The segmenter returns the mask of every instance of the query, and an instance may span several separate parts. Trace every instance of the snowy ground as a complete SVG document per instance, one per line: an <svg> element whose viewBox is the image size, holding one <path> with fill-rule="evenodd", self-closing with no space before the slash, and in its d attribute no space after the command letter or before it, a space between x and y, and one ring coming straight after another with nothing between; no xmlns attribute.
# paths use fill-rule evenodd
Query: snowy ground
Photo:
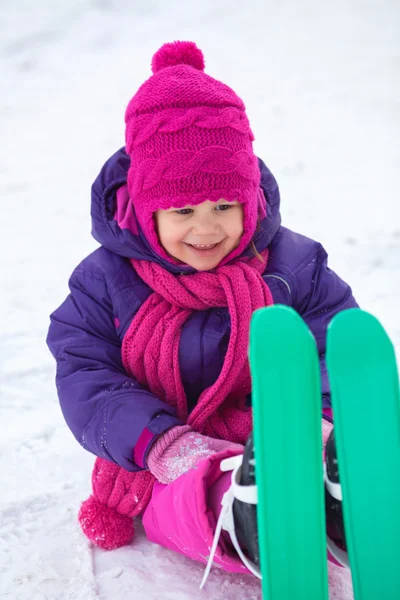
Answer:
<svg viewBox="0 0 400 600"><path fill-rule="evenodd" d="M397 197L400 186L399 103L399 5L397 1L341 0L331 4L314 1L267 0L186 2L153 0L71 0L57 4L48 0L2 0L0 14L0 198L2 213L0 242L1 270L0 420L2 424L0 440L0 597L15 600L169 599L260 600L260 585L251 577L239 577L214 570L204 592L198 592L203 566L147 542L139 525L134 546L109 553L91 549L77 527L76 514L80 501L89 495L92 456L82 451L65 426L58 407L54 382L54 363L45 345L49 314L67 295L67 278L76 264L97 245L90 239L89 188L103 161L123 143L123 111L130 97L148 75L151 56L165 40L192 39L204 50L208 72L228 83L245 99L256 138L256 149L277 176L282 192L284 224L321 241L330 253L332 267L351 283L361 305L379 317L400 350L400 322L397 311L400 292L400 224ZM350 579L344 571L330 570L331 598L346 600L352 599Z"/></svg>

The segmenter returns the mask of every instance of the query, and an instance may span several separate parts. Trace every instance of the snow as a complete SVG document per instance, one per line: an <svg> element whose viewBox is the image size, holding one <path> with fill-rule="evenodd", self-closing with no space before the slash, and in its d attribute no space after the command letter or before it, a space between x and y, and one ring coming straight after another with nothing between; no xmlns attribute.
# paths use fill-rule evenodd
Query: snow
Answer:
<svg viewBox="0 0 400 600"><path fill-rule="evenodd" d="M76 516L80 501L88 497L93 457L80 448L65 425L57 401L54 383L55 364L45 344L49 313L65 299L69 275L78 262L97 246L90 236L89 187L105 159L124 143L124 109L130 97L149 74L151 56L165 40L193 39L205 53L207 72L231 85L244 98L256 138L256 149L277 177L281 190L284 225L321 241L330 254L330 266L352 285L359 303L382 321L399 352L400 326L397 310L400 291L400 224L396 193L400 186L400 156L396 129L399 125L399 4L393 1L342 0L329 4L311 0L248 0L244 3L143 0L70 0L59 4L46 0L3 0L0 18L0 117L1 121L0 184L2 215L0 242L2 289L1 299L0 442L0 597L15 600L83 600L121 598L173 599L260 600L260 585L254 578L228 574L214 568L203 593L198 590L204 566L146 541L139 522L134 545L109 553L90 547L78 528ZM330 598L348 600L352 598L349 573L330 567Z"/></svg>

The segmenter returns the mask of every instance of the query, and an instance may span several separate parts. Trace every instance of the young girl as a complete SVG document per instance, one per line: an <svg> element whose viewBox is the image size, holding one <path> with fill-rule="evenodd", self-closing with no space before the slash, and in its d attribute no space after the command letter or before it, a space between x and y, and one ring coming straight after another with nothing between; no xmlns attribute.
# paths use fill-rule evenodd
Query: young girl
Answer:
<svg viewBox="0 0 400 600"><path fill-rule="evenodd" d="M229 87L205 74L203 55L193 42L165 44L152 58L153 74L131 99L126 111L126 146L108 160L92 187L92 233L101 246L77 267L70 278L70 295L52 315L47 342L57 362L57 389L64 418L81 446L97 456L93 474L93 494L81 507L79 518L84 533L101 548L114 549L133 540L133 517L141 514L148 539L206 563L221 510L221 499L231 484L231 472L220 470L222 460L241 454L251 432L251 382L247 356L250 319L254 310L277 302L294 307L314 333L321 359L324 441L331 426L329 387L324 360L326 328L336 312L357 306L349 286L327 267L327 254L319 243L281 227L278 184L264 163L253 154L253 137L242 100ZM226 533L219 540L214 561L228 571L245 572L257 562L257 542L246 527L243 504L236 500L231 507L234 515L233 547ZM238 481L245 484L252 483L250 439Z"/></svg>

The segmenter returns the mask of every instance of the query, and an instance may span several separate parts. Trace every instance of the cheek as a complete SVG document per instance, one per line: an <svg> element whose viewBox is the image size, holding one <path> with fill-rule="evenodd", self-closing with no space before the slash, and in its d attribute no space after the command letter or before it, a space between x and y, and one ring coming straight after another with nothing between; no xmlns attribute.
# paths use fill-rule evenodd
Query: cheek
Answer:
<svg viewBox="0 0 400 600"><path fill-rule="evenodd" d="M165 247L167 243L168 233L169 228L165 218L162 217L162 215L156 215L154 221L155 219L155 225L160 244Z"/></svg>
<svg viewBox="0 0 400 600"><path fill-rule="evenodd" d="M240 211L239 209L234 216L230 225L230 237L234 238L238 238L242 236L244 230L243 228L244 220L244 216L243 209L244 208L240 207Z"/></svg>
<svg viewBox="0 0 400 600"><path fill-rule="evenodd" d="M181 240L181 237L175 232L173 232L169 231L164 237L164 239L163 244L171 248L178 245Z"/></svg>
<svg viewBox="0 0 400 600"><path fill-rule="evenodd" d="M181 240L184 234L181 230L182 228L175 223L171 223L170 219L163 219L161 218L156 221L157 225L157 230L159 239L161 244L166 248L171 248L177 245Z"/></svg>

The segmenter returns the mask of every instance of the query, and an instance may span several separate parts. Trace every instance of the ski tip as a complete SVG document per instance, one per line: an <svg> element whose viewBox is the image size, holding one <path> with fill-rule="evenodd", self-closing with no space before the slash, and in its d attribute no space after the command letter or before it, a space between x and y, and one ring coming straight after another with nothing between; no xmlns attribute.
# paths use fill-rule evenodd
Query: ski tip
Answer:
<svg viewBox="0 0 400 600"><path fill-rule="evenodd" d="M345 350L347 355L352 356L354 361L360 349L366 350L368 348L379 348L383 358L387 359L389 355L394 356L394 347L386 331L378 319L370 313L358 308L354 308L342 311L333 318L328 327L327 334L327 356L329 362L329 354L339 354Z"/></svg>
<svg viewBox="0 0 400 600"><path fill-rule="evenodd" d="M259 309L254 312L252 316L251 325L251 329L257 329L260 327L273 327L275 330L282 326L282 330L295 326L296 327L301 327L308 331L308 327L298 313L292 307L277 304L272 306Z"/></svg>
<svg viewBox="0 0 400 600"><path fill-rule="evenodd" d="M337 313L333 318L330 323L328 328L330 329L333 324L342 323L348 323L346 322L357 323L361 322L368 323L377 323L381 327L382 327L376 317L370 313L360 308L355 307L349 309L343 310Z"/></svg>
<svg viewBox="0 0 400 600"><path fill-rule="evenodd" d="M297 312L293 308L282 305L275 305L273 306L259 309L253 313L250 328L250 353L260 354L259 353L265 354L268 352L277 352L279 348L286 353L291 351L297 353L300 344L304 347L308 347L316 352L316 343L314 337L307 325ZM269 343L267 347L265 343L267 340Z"/></svg>

